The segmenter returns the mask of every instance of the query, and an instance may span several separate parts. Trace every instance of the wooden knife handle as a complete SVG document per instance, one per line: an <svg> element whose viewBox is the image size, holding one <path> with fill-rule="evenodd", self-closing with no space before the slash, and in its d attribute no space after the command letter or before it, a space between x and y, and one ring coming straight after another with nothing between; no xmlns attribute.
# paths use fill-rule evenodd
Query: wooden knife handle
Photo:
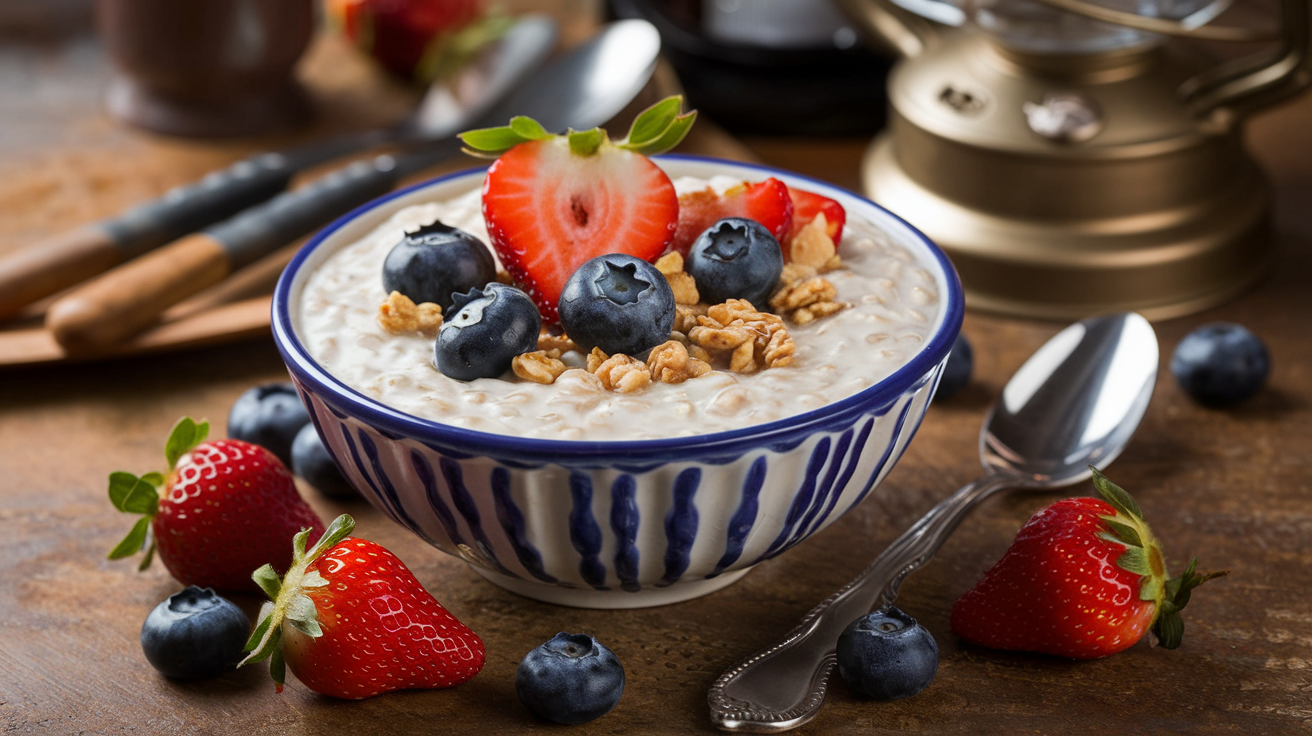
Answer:
<svg viewBox="0 0 1312 736"><path fill-rule="evenodd" d="M16 314L28 304L81 282L118 264L123 258L122 251L107 231L94 224L80 229L62 234L0 257L0 319Z"/></svg>
<svg viewBox="0 0 1312 736"><path fill-rule="evenodd" d="M105 349L152 324L167 307L222 280L231 270L230 260L222 243L205 233L197 233L140 257L94 279L51 305L46 315L46 327L69 353L88 353Z"/></svg>

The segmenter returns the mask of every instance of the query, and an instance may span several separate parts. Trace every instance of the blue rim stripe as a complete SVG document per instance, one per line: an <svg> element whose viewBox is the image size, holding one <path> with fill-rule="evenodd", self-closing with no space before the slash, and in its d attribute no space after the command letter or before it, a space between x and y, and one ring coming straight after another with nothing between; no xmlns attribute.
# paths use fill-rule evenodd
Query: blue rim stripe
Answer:
<svg viewBox="0 0 1312 736"><path fill-rule="evenodd" d="M569 520L571 543L580 555L579 572L585 582L598 590L608 590L606 583L606 570L599 558L602 546L602 534L592 511L593 488L591 479L588 475L578 472L570 472L569 481L572 504Z"/></svg>
<svg viewBox="0 0 1312 736"><path fill-rule="evenodd" d="M453 545L467 544L460 533L453 514L441 495L436 482L436 477L428 462L419 451L412 449L410 453L411 462L423 487L430 506L434 511L447 536Z"/></svg>
<svg viewBox="0 0 1312 736"><path fill-rule="evenodd" d="M274 294L272 321L275 341L290 371L314 390L328 405L341 404L345 412L384 432L462 448L466 452L532 465L567 460L597 466L618 462L639 465L692 455L735 456L769 444L790 442L836 420L853 420L874 406L889 404L946 357L959 331L963 312L963 298L959 280L948 258L924 236L895 215L856 194L816 179L768 167L686 155L665 155L659 161L704 163L799 182L817 193L873 210L903 226L939 266L947 285L939 327L915 356L885 379L864 390L827 406L777 421L726 432L660 440L588 441L521 438L464 429L414 417L379 403L344 385L316 363L292 330L290 294L293 281L308 256L330 236L352 220L401 196L461 177L482 176L482 169L466 170L407 187L363 205L331 223L298 252L280 278Z"/></svg>
<svg viewBox="0 0 1312 736"><path fill-rule="evenodd" d="M640 514L636 501L636 481L633 475L625 473L618 476L612 485L610 519L612 530L616 536L617 544L614 561L614 567L621 582L621 589L627 592L636 592L640 590L639 576L640 555L635 543L640 521Z"/></svg>
<svg viewBox="0 0 1312 736"><path fill-rule="evenodd" d="M766 458L763 454L755 460L750 467L744 481L739 507L731 518L726 531L726 551L707 578L715 577L732 565L740 558L744 550L746 539L754 526L759 509L759 495L764 483L768 466Z"/></svg>
<svg viewBox="0 0 1312 736"><path fill-rule="evenodd" d="M777 537L756 561L757 563L774 556L783 549L805 509L809 507L814 496L821 471L828 460L832 443L829 437L822 437L813 450L805 471L802 488L796 494Z"/></svg>
<svg viewBox="0 0 1312 736"><path fill-rule="evenodd" d="M554 584L560 581L545 571L541 554L527 539L524 515L515 504L511 492L511 480L510 471L503 467L496 467L492 470L490 481L498 520L516 555L522 566L534 577L544 582Z"/></svg>
<svg viewBox="0 0 1312 736"><path fill-rule="evenodd" d="M816 519L814 524L802 535L803 540L814 534L828 520L832 519L831 515L837 503L847 488L864 452L869 437L877 420L873 417L864 425L853 444L845 469L837 482L823 511Z"/></svg>
<svg viewBox="0 0 1312 736"><path fill-rule="evenodd" d="M665 517L665 526L667 545L664 561L665 571L658 586L669 585L679 580L689 567L691 549L696 540L699 522L699 515L694 502L701 480L701 468L686 468L678 474L673 485L673 499L671 508Z"/></svg>

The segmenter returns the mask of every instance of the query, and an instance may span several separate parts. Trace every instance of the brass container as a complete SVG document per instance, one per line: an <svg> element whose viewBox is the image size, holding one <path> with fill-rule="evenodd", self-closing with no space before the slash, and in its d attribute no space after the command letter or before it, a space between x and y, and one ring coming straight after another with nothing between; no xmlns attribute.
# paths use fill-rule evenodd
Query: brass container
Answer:
<svg viewBox="0 0 1312 736"><path fill-rule="evenodd" d="M1168 318L1200 310L1234 296L1259 278L1272 261L1272 240L1268 236L1269 191L1261 172L1242 147L1240 123L1247 112L1301 90L1312 70L1307 54L1311 0L1284 0L1285 38L1276 53L1216 68L1192 47L1172 42L1084 54L1042 54L1017 50L980 31L942 29L883 0L845 0L850 14L905 56L889 78L889 125L866 152L862 172L867 195L919 228L947 251L962 277L968 305L981 310L1033 317L1074 319L1105 311L1136 310L1152 318ZM1243 34L1233 29L1210 29L1220 36ZM1078 0L1059 0L1062 6L1088 7ZM1173 30L1156 19L1146 19L1158 30Z"/></svg>

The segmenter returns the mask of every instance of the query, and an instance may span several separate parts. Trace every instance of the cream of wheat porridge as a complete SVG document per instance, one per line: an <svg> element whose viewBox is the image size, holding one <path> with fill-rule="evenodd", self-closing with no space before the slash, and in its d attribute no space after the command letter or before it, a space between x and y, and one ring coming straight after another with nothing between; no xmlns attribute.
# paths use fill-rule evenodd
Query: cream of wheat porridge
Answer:
<svg viewBox="0 0 1312 736"><path fill-rule="evenodd" d="M934 276L909 251L893 243L889 236L849 213L839 251L846 268L824 275L837 287L838 298L853 307L803 326L787 325L797 347L792 365L743 375L721 370L678 384L655 383L629 395L605 390L597 378L581 370L568 370L552 385L522 381L513 375L462 382L444 376L434 368L433 339L418 334L392 335L378 325L378 307L386 298L381 279L383 259L405 232L438 219L488 242L477 189L454 199L404 208L362 240L340 249L309 276L301 298L296 332L313 358L342 382L365 395L408 414L458 427L513 436L585 440L633 440L693 435L737 429L809 411L851 395L880 381L910 359L928 337L941 304ZM684 177L674 180L679 194L711 186L721 191L741 180L722 177L703 179ZM572 366L584 366L584 356L568 352L563 359Z"/></svg>

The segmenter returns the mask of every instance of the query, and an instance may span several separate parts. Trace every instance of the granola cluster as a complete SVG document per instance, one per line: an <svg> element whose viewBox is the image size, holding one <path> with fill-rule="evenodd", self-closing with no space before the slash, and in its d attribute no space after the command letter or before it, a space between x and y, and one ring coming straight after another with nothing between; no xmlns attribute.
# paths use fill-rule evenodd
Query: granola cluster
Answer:
<svg viewBox="0 0 1312 736"><path fill-rule="evenodd" d="M676 312L670 340L652 349L645 362L624 354L609 355L595 347L586 357L586 371L596 376L606 390L622 393L636 392L653 383L679 383L703 376L718 368L746 375L791 364L796 348L784 319L801 326L851 306L836 300L836 287L821 275L843 267L822 213L791 237L790 259L768 304L769 311L762 311L747 300L733 299L713 306L702 302L695 279L684 268L684 257L675 251L656 260L655 267L665 276L675 296ZM553 334L544 328L538 338L536 350L514 357L511 369L521 380L550 385L571 367L562 357L568 352L581 352L579 346L566 335ZM400 293L392 292L379 311L379 323L393 335L417 331L434 336L443 321L440 308L431 302L417 305ZM509 279L502 271L497 280Z"/></svg>
<svg viewBox="0 0 1312 736"><path fill-rule="evenodd" d="M415 303L408 297L397 291L392 291L385 302L379 306L378 323L390 334L404 334L417 331L429 337L436 336L443 322L441 306L431 302Z"/></svg>

